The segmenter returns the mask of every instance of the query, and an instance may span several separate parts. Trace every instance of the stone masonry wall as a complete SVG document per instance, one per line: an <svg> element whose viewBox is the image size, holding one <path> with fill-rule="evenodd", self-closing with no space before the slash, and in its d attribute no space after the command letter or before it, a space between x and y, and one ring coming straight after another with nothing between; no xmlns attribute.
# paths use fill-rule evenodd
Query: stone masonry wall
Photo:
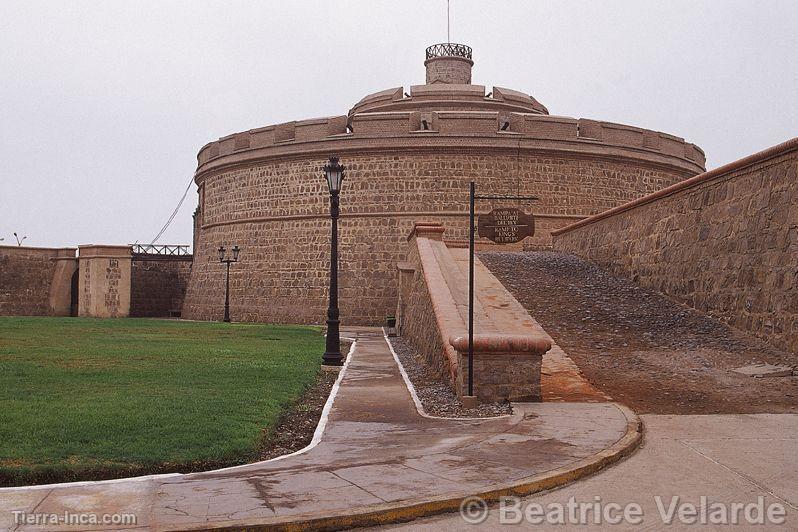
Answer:
<svg viewBox="0 0 798 532"><path fill-rule="evenodd" d="M643 286L655 289L685 304L714 316L735 327L752 333L780 347L798 352L798 154L798 138L698 176L668 189L573 225L555 234L554 249L570 252L595 262L611 271L630 277Z"/></svg>
<svg viewBox="0 0 798 532"><path fill-rule="evenodd" d="M426 364L436 375L440 379L446 382L451 382L454 378L447 362L444 340L438 327L435 313L423 270L420 266L417 246L410 246L408 253L407 262L414 265L411 271L402 272L402 276L407 276L407 282L403 284L403 288L399 301L396 315L401 319L398 323L399 334L413 347L415 352L423 356Z"/></svg>
<svg viewBox="0 0 798 532"><path fill-rule="evenodd" d="M598 157L581 158L491 150L459 150L438 148L435 152L406 150L401 152L340 155L347 172L341 197L340 242L340 304L343 324L378 324L394 312L398 294L396 263L403 259L405 240L415 221L432 221L446 224L448 240L466 241L468 184L473 178L480 193L537 195L541 200L523 207L536 214L537 235L523 242L526 249L550 247L552 230L680 181L692 173L629 161L613 161ZM329 262L329 198L321 174L324 156L304 156L254 162L205 174L198 181L201 187L195 259L182 317L193 319L221 319L225 276L215 250L221 245L242 247L240 261L231 267L231 316L234 321L322 323L326 314ZM484 212L508 202L480 202L477 212Z"/></svg>
<svg viewBox="0 0 798 532"><path fill-rule="evenodd" d="M130 317L170 317L181 312L191 270L192 256L185 256L134 255L132 259Z"/></svg>
<svg viewBox="0 0 798 532"><path fill-rule="evenodd" d="M68 248L62 249L0 246L0 315L69 315L69 302L70 280L75 267L75 250ZM69 261L68 265L60 264Z"/></svg>
<svg viewBox="0 0 798 532"><path fill-rule="evenodd" d="M436 83L471 84L471 69L473 62L469 59L454 57L436 57L426 60L425 64L426 68L426 81L427 85Z"/></svg>

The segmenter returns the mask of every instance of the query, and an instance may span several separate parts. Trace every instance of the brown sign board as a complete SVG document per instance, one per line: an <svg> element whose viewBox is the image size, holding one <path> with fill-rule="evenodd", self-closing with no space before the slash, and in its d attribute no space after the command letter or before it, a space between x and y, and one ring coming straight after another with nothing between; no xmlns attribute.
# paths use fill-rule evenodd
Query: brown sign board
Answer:
<svg viewBox="0 0 798 532"><path fill-rule="evenodd" d="M527 237L534 235L534 218L532 214L527 214L520 210L515 208L497 208L487 214L478 216L478 236L487 238L496 243L501 244L507 244L520 242Z"/></svg>

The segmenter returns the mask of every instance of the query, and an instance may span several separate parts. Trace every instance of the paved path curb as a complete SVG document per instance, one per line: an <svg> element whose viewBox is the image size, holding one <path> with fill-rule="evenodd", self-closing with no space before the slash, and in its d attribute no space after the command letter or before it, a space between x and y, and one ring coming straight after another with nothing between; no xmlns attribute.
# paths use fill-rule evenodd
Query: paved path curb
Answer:
<svg viewBox="0 0 798 532"><path fill-rule="evenodd" d="M498 502L502 496L524 496L563 486L595 473L633 453L642 440L643 424L634 412L620 404L615 404L627 418L627 432L619 441L599 453L568 466L549 471L523 480L522 482L496 486L491 489L477 493L444 494L439 497L413 501L404 501L400 504L388 504L377 507L351 508L326 517L297 516L289 523L246 526L247 530L274 530L279 531L332 530L406 522L418 518L443 513L458 512L464 499L471 497L478 497L489 503ZM242 530L239 526L211 528L213 530Z"/></svg>

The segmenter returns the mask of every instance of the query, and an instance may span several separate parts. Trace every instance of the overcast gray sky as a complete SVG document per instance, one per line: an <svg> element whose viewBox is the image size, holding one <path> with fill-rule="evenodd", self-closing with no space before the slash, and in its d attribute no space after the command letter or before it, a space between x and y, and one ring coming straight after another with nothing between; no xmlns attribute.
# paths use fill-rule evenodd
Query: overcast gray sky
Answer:
<svg viewBox="0 0 798 532"><path fill-rule="evenodd" d="M61 246L94 243L150 242L175 207L195 169L197 152L204 143L234 132L290 120L343 114L365 94L390 87L423 83L425 46L446 40L446 0L360 1L66 1L1 1L0 12L0 237L13 244L13 231L29 236L26 245ZM709 169L794 137L798 122L798 1L524 1L452 0L452 40L474 47L474 83L512 88L532 94L554 114L619 122L681 135L706 150ZM189 244L196 194L193 186L175 221L160 242Z"/></svg>

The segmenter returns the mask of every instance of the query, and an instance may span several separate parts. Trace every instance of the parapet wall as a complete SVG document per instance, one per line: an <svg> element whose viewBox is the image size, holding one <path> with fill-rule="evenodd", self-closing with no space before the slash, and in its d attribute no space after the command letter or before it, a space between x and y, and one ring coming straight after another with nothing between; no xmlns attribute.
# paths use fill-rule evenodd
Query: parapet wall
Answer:
<svg viewBox="0 0 798 532"><path fill-rule="evenodd" d="M548 114L548 110L532 96L506 88L496 87L486 95L486 88L482 85L460 84L435 84L431 85L411 85L409 94L401 87L385 90L366 96L347 113L350 118L357 114L372 112L427 110L459 110L463 111L472 110L497 111L506 114L510 112L541 114Z"/></svg>
<svg viewBox="0 0 798 532"><path fill-rule="evenodd" d="M0 315L63 316L70 316L71 288L72 276L77 266L76 248L42 248L7 246L0 246Z"/></svg>
<svg viewBox="0 0 798 532"><path fill-rule="evenodd" d="M438 142L451 137L471 137L470 144L520 150L539 149L643 160L654 164L672 166L694 173L703 171L705 160L704 152L695 145L673 135L614 123L530 113L483 110L410 110L359 112L350 117L342 116L290 122L233 134L206 145L198 152L198 182L204 172L254 158L330 152L343 153L348 149L407 148L442 145ZM379 145L373 139L383 139Z"/></svg>
<svg viewBox="0 0 798 532"><path fill-rule="evenodd" d="M406 261L400 262L400 288L397 306L397 324L401 335L425 357L428 365L438 371L440 376L451 383L456 392L462 396L468 394L468 297L467 272L463 273L463 250L459 249L457 258L442 240L443 226L439 224L416 224L410 236ZM474 394L482 401L540 401L540 376L542 357L551 347L551 340L543 334L521 306L501 287L504 301L497 301L497 296L483 297L480 288L488 284L501 286L488 271L480 268L480 278L475 288L474 318Z"/></svg>
<svg viewBox="0 0 798 532"><path fill-rule="evenodd" d="M719 318L732 326L752 333L780 347L798 353L798 143L797 138L552 232L555 249L576 254L614 272L630 277L643 286L655 289L685 304Z"/></svg>

